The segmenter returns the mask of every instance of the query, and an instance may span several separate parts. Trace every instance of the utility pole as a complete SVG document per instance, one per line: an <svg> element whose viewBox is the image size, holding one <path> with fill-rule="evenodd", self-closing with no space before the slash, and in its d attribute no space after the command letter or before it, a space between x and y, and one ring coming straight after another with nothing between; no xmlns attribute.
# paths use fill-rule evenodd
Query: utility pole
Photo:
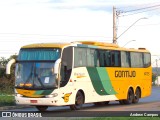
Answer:
<svg viewBox="0 0 160 120"><path fill-rule="evenodd" d="M117 28L118 30L117 25L117 20L119 16L119 15L121 12L120 11L116 11L116 9L113 5L113 43L116 44L117 44L117 39L123 35L125 33L133 26L140 20L143 19L148 19L145 17L141 18L136 21L132 24L130 25L132 26L130 26L121 34L117 37Z"/></svg>
<svg viewBox="0 0 160 120"><path fill-rule="evenodd" d="M113 43L116 44L117 42L117 30L116 21L117 17L116 13L116 9L113 5Z"/></svg>

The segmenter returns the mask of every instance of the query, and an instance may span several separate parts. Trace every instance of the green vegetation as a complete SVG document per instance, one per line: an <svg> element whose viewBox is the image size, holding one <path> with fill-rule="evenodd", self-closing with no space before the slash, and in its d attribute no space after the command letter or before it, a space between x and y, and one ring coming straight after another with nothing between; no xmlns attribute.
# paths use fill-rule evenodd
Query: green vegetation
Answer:
<svg viewBox="0 0 160 120"><path fill-rule="evenodd" d="M158 76L154 73L152 73L152 82L155 83L155 81L157 77Z"/></svg>
<svg viewBox="0 0 160 120"><path fill-rule="evenodd" d="M15 105L14 96L2 95L0 95L0 106L10 106Z"/></svg>
<svg viewBox="0 0 160 120"><path fill-rule="evenodd" d="M14 96L12 96L14 92L14 84L15 80L14 73L15 66L14 64L11 68L11 73L12 74L8 75L5 74L6 70L6 65L10 59L14 59L12 58L16 59L16 57L18 56L14 55L12 56L8 59L6 59L3 57L0 58L0 106L8 106L15 105Z"/></svg>
<svg viewBox="0 0 160 120"><path fill-rule="evenodd" d="M14 73L15 69L15 65L14 64L11 68L11 73L12 74L8 75L5 74L6 70L6 64L7 64L9 60L14 59L12 58L16 59L17 57L18 56L14 55L12 56L8 59L6 59L3 57L0 58L0 95L5 94L9 94L7 95L13 94L14 90L14 85L15 79L14 74L15 72Z"/></svg>

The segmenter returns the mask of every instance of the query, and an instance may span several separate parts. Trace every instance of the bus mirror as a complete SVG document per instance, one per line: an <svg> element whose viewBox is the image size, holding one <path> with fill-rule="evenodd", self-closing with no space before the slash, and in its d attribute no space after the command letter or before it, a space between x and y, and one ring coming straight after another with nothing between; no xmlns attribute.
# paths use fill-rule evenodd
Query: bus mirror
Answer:
<svg viewBox="0 0 160 120"><path fill-rule="evenodd" d="M61 62L61 59L59 59L55 62L54 69L54 73L57 74L59 73L59 66Z"/></svg>
<svg viewBox="0 0 160 120"><path fill-rule="evenodd" d="M12 64L13 64L17 61L14 59L12 59L7 63L6 68L6 74L10 74Z"/></svg>

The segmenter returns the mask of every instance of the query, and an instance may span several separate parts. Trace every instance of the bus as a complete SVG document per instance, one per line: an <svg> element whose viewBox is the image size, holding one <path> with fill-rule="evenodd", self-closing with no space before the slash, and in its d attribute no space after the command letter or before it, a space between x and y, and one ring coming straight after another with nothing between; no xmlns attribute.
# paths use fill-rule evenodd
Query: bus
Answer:
<svg viewBox="0 0 160 120"><path fill-rule="evenodd" d="M70 109L74 110L78 110L82 108L85 103L103 104L107 104L111 101L119 101L120 104L127 104L138 103L139 99L145 97L149 96L151 93L151 81L152 76L151 59L151 55L149 51L144 48L140 48L136 49L132 48L126 48L120 47L116 44L102 42L92 41L76 41L78 42L64 43L48 43L34 44L23 46L20 50L17 59L13 59L7 63L6 72L8 74L10 74L10 69L13 63L16 65L15 70L15 98L16 104L21 105L29 105L34 106L40 111L46 111L49 106L70 106Z"/></svg>

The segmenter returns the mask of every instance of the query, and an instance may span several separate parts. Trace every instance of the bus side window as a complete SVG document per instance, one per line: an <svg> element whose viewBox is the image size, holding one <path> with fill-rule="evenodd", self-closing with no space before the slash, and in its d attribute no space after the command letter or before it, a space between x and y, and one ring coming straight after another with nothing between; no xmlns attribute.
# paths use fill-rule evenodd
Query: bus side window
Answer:
<svg viewBox="0 0 160 120"><path fill-rule="evenodd" d="M105 59L104 61L105 57L104 59L105 54L104 56L104 51L102 50L100 50L98 51L99 55L98 54L99 58L100 67L105 67Z"/></svg>
<svg viewBox="0 0 160 120"><path fill-rule="evenodd" d="M148 53L143 53L143 57L144 65L145 68L149 67L151 64L151 55Z"/></svg>
<svg viewBox="0 0 160 120"><path fill-rule="evenodd" d="M115 57L114 52L111 52L111 66L114 66L115 64Z"/></svg>
<svg viewBox="0 0 160 120"><path fill-rule="evenodd" d="M94 61L95 67L99 67L100 65L98 54L98 51L96 49L94 52Z"/></svg>
<svg viewBox="0 0 160 120"><path fill-rule="evenodd" d="M142 53L138 52L132 52L130 53L131 57L131 67L136 67L137 68L138 67L143 68L144 67L142 57Z"/></svg>
<svg viewBox="0 0 160 120"><path fill-rule="evenodd" d="M112 51L111 54L111 66L116 67L120 67L121 66L120 63L121 65L120 52L118 51Z"/></svg>
<svg viewBox="0 0 160 120"><path fill-rule="evenodd" d="M105 52L105 57L106 67L110 67L111 65L111 54L110 56L111 52L108 50L106 51Z"/></svg>
<svg viewBox="0 0 160 120"><path fill-rule="evenodd" d="M124 67L130 67L131 62L130 61L130 52L126 51L121 51L121 66Z"/></svg>

